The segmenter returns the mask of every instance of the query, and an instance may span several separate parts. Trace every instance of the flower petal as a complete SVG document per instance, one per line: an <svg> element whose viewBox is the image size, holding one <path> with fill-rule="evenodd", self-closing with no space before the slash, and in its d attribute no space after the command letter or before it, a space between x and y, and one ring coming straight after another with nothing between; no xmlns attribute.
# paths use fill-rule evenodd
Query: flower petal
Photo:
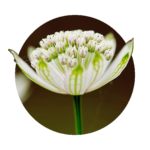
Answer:
<svg viewBox="0 0 150 150"><path fill-rule="evenodd" d="M63 65L62 66L58 58L54 59L51 61L51 62L58 72L60 72L60 75L61 73L64 78L66 71Z"/></svg>
<svg viewBox="0 0 150 150"><path fill-rule="evenodd" d="M32 59L31 54L33 51L34 49L35 51L35 47L31 46L30 45L27 49L27 54L28 58L30 61L31 63Z"/></svg>
<svg viewBox="0 0 150 150"><path fill-rule="evenodd" d="M103 86L114 79L119 76L126 66L132 54L133 50L133 41L134 43L133 39L126 43L126 44L119 53L102 76L98 82L97 82L90 87L86 92L89 92L97 89Z"/></svg>
<svg viewBox="0 0 150 150"><path fill-rule="evenodd" d="M66 92L64 93L68 93L65 91L64 82L64 78L56 69L51 62L46 63L48 62L46 62L41 58L36 68L36 71L39 76L45 81L49 84L57 89Z"/></svg>
<svg viewBox="0 0 150 150"><path fill-rule="evenodd" d="M77 66L71 70L68 71L70 72L67 72L65 80L65 87L67 92L72 95L80 95L84 94L84 93L86 89L86 80L85 75L86 77L86 72L84 68L79 64L78 66Z"/></svg>
<svg viewBox="0 0 150 150"><path fill-rule="evenodd" d="M112 47L111 52L112 50L113 54L112 58L108 61L106 59L103 54L96 52L94 54L92 61L89 65L88 70L87 68L88 72L87 70L88 74L88 78L90 78L86 81L89 81L88 87L86 88L88 88L97 82L100 78L110 63L114 55L116 48L116 40L113 34L111 33L110 33L105 36L105 40L110 41L112 41Z"/></svg>
<svg viewBox="0 0 150 150"><path fill-rule="evenodd" d="M54 92L59 93L65 94L63 91L59 90L52 86L47 83L39 77L31 67L29 67L27 63L20 58L18 54L14 51L13 50L9 50L12 54L14 56L14 60L15 59L18 66L27 77L34 82L39 85L49 90Z"/></svg>
<svg viewBox="0 0 150 150"><path fill-rule="evenodd" d="M104 71L106 67L105 59L102 54L101 54L97 52L95 52L94 55L92 62L89 64L87 71L87 83L88 81L87 85L87 89L88 88L94 83L98 76L99 77L100 77Z"/></svg>

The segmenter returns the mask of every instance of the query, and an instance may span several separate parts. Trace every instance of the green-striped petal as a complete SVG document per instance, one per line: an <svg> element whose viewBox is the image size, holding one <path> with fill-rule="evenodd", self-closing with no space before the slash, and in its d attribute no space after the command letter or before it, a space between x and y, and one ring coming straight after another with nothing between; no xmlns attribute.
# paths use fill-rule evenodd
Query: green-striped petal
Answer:
<svg viewBox="0 0 150 150"><path fill-rule="evenodd" d="M39 76L45 81L52 86L59 90L63 91L67 93L65 90L64 83L64 79L62 75L58 72L51 62L46 63L48 62L46 62L41 58L36 68L36 71Z"/></svg>
<svg viewBox="0 0 150 150"><path fill-rule="evenodd" d="M87 71L87 83L88 81L87 85L87 89L89 87L96 81L97 77L100 77L104 71L105 65L104 60L105 62L105 59L102 54L101 54L97 52L95 52L94 55L94 57L92 61L89 65Z"/></svg>
<svg viewBox="0 0 150 150"><path fill-rule="evenodd" d="M15 60L16 60L16 63L18 66L27 77L34 82L39 85L42 86L42 87L54 92L63 94L67 94L66 93L60 90L59 90L56 88L47 83L37 75L35 71L30 67L29 66L26 62L22 60L16 52L12 50L9 50L12 54L13 55Z"/></svg>
<svg viewBox="0 0 150 150"><path fill-rule="evenodd" d="M52 59L51 63L56 69L61 75L62 73L63 78L64 77L66 72L66 68L62 65L61 64L58 58L54 59Z"/></svg>
<svg viewBox="0 0 150 150"><path fill-rule="evenodd" d="M99 80L88 89L87 92L89 92L97 89L103 86L114 79L119 76L126 66L132 54L133 50L133 41L134 43L133 39L131 40L125 44L125 45L114 60L110 65L108 68Z"/></svg>
<svg viewBox="0 0 150 150"><path fill-rule="evenodd" d="M79 64L79 65L74 68L68 72L66 74L65 81L64 85L65 84L66 91L70 94L73 95L80 95L84 94L84 93L86 89L86 72L84 68Z"/></svg>
<svg viewBox="0 0 150 150"><path fill-rule="evenodd" d="M88 78L87 82L89 82L88 85L88 87L86 88L88 88L94 84L99 80L106 69L110 63L114 55L116 48L116 40L113 34L111 33L110 33L105 36L105 40L110 41L112 41L112 47L111 51L113 52L113 56L112 57L108 62L102 53L95 52L93 57L92 60L91 60L87 58L87 61L91 61L89 65L88 66L88 70L87 68L88 75L87 73Z"/></svg>

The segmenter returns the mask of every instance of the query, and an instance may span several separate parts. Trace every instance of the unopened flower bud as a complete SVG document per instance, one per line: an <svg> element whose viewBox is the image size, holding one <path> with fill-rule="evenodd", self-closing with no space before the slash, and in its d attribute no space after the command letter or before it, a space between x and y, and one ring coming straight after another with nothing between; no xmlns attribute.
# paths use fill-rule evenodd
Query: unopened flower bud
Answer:
<svg viewBox="0 0 150 150"><path fill-rule="evenodd" d="M41 40L46 44L47 47L50 46L50 43L49 39L46 38L44 39Z"/></svg>
<svg viewBox="0 0 150 150"><path fill-rule="evenodd" d="M94 52L95 51L96 43L94 40L90 40L88 43L88 49L90 52Z"/></svg>
<svg viewBox="0 0 150 150"><path fill-rule="evenodd" d="M77 50L75 46L71 48L71 57L72 55L75 59L77 56Z"/></svg>
<svg viewBox="0 0 150 150"><path fill-rule="evenodd" d="M60 62L62 65L66 65L68 58L65 54L61 54L63 55L59 55L59 57L58 57Z"/></svg>
<svg viewBox="0 0 150 150"><path fill-rule="evenodd" d="M103 35L98 33L95 33L94 38L94 40L98 42L99 43L104 39Z"/></svg>
<svg viewBox="0 0 150 150"><path fill-rule="evenodd" d="M52 59L54 59L58 57L58 54L55 48L54 47L50 47L48 50L48 52Z"/></svg>
<svg viewBox="0 0 150 150"><path fill-rule="evenodd" d="M52 61L51 60L51 56L47 50L43 50L42 53L41 58L42 56L43 60L47 61L48 62Z"/></svg>
<svg viewBox="0 0 150 150"><path fill-rule="evenodd" d="M31 66L35 69L36 69L36 65L37 66L39 61L36 59L35 59L31 62Z"/></svg>
<svg viewBox="0 0 150 150"><path fill-rule="evenodd" d="M65 46L64 42L60 41L58 42L56 42L56 46L55 46L57 51L59 52L57 53L61 53L60 54L64 52L65 52Z"/></svg>
<svg viewBox="0 0 150 150"><path fill-rule="evenodd" d="M31 54L32 59L38 59L39 60L41 53L40 49L35 49Z"/></svg>
<svg viewBox="0 0 150 150"><path fill-rule="evenodd" d="M89 35L89 39L91 39L91 41L94 37L95 32L92 30L88 31L87 31Z"/></svg>
<svg viewBox="0 0 150 150"><path fill-rule="evenodd" d="M112 58L113 54L111 50L109 49L107 50L106 50L104 54L107 60L110 60Z"/></svg>
<svg viewBox="0 0 150 150"><path fill-rule="evenodd" d="M55 42L58 42L63 40L63 36L60 36L62 35L58 32L56 32L55 35Z"/></svg>
<svg viewBox="0 0 150 150"><path fill-rule="evenodd" d="M40 41L39 44L42 48L47 48L48 47L46 43L43 42L45 41Z"/></svg>
<svg viewBox="0 0 150 150"><path fill-rule="evenodd" d="M85 46L86 42L86 40L85 39L81 37L82 38L78 38L77 40L77 44L78 48L80 46Z"/></svg>
<svg viewBox="0 0 150 150"><path fill-rule="evenodd" d="M83 59L85 57L88 51L88 48L83 46L81 47L79 47L78 52L79 50L79 54Z"/></svg>
<svg viewBox="0 0 150 150"><path fill-rule="evenodd" d="M69 35L73 32L71 31L65 31L64 34L65 39L67 40Z"/></svg>
<svg viewBox="0 0 150 150"><path fill-rule="evenodd" d="M47 45L49 46L53 45L53 40L49 38L47 38Z"/></svg>
<svg viewBox="0 0 150 150"><path fill-rule="evenodd" d="M71 68L76 66L77 64L77 59L75 58L69 58L68 61L69 68L70 66Z"/></svg>
<svg viewBox="0 0 150 150"><path fill-rule="evenodd" d="M31 58L34 59L39 59L39 55L40 56L36 51L35 49L31 54Z"/></svg>
<svg viewBox="0 0 150 150"><path fill-rule="evenodd" d="M64 46L68 45L67 44L67 43L66 39L63 40Z"/></svg>
<svg viewBox="0 0 150 150"><path fill-rule="evenodd" d="M56 38L54 34L50 35L49 36L48 34L47 39L50 39L48 40L53 46L56 42Z"/></svg>
<svg viewBox="0 0 150 150"><path fill-rule="evenodd" d="M72 34L71 33L68 37L68 41L70 45L74 46L76 42L77 38L76 35Z"/></svg>
<svg viewBox="0 0 150 150"><path fill-rule="evenodd" d="M62 31L58 32L55 32L55 36L59 36L61 39L62 40L63 40L64 32Z"/></svg>
<svg viewBox="0 0 150 150"><path fill-rule="evenodd" d="M68 47L66 51L68 56L76 58L77 56L77 50L75 46L74 47L70 46L71 47Z"/></svg>
<svg viewBox="0 0 150 150"><path fill-rule="evenodd" d="M87 40L87 43L90 37L89 33L87 32L89 31L85 31L81 33L81 37L85 38L86 42Z"/></svg>
<svg viewBox="0 0 150 150"><path fill-rule="evenodd" d="M63 31L58 32L62 35L60 36L64 36L64 31Z"/></svg>
<svg viewBox="0 0 150 150"><path fill-rule="evenodd" d="M96 46L95 50L98 52L103 52L105 48L105 42L102 41L102 42L96 44Z"/></svg>
<svg viewBox="0 0 150 150"><path fill-rule="evenodd" d="M81 35L82 31L83 30L78 29L78 30L73 31L73 34L77 36L75 37L79 37Z"/></svg>
<svg viewBox="0 0 150 150"><path fill-rule="evenodd" d="M67 55L70 56L71 56L71 51L72 47L71 46L67 48L66 51Z"/></svg>

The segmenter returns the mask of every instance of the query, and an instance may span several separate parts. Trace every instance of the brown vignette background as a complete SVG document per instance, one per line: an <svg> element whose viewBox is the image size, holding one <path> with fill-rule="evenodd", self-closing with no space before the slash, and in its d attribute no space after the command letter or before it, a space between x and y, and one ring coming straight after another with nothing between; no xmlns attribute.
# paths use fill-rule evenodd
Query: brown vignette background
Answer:
<svg viewBox="0 0 150 150"><path fill-rule="evenodd" d="M111 82L107 84L101 88L89 93L82 95L82 108L83 130L84 134L93 132L103 128L109 124L117 118L125 108L129 101L133 90L135 74L134 67L133 59L131 58L127 66L120 76ZM54 131L67 134L75 134L74 110L73 109L73 99L71 95L67 95L57 94L47 90L43 88L32 82L31 87L33 91L29 97L23 104L26 109L33 118L41 124L46 127ZM104 35L108 34L110 31L114 34L117 41L117 47L115 55L121 50L125 43L121 36L114 30L106 24L96 19L84 16L72 15L74 16L66 16L57 18L50 21L44 24L34 31L28 38L23 45L19 54L22 59L28 60L27 53L27 48L31 45L35 47L39 47L39 41L44 38L49 34L53 34L55 32L78 29L85 30L93 30ZM16 65L16 75L20 70ZM25 61L29 64L30 65L29 61Z"/></svg>

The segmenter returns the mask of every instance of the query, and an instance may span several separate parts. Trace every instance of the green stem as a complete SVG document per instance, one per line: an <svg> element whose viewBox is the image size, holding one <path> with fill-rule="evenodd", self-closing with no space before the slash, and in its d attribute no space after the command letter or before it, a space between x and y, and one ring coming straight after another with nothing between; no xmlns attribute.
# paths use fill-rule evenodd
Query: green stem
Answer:
<svg viewBox="0 0 150 150"><path fill-rule="evenodd" d="M76 133L77 135L81 135L82 133L82 125L81 110L81 99L80 95L75 95L77 96L73 96L74 100L74 107L75 119L76 129Z"/></svg>

